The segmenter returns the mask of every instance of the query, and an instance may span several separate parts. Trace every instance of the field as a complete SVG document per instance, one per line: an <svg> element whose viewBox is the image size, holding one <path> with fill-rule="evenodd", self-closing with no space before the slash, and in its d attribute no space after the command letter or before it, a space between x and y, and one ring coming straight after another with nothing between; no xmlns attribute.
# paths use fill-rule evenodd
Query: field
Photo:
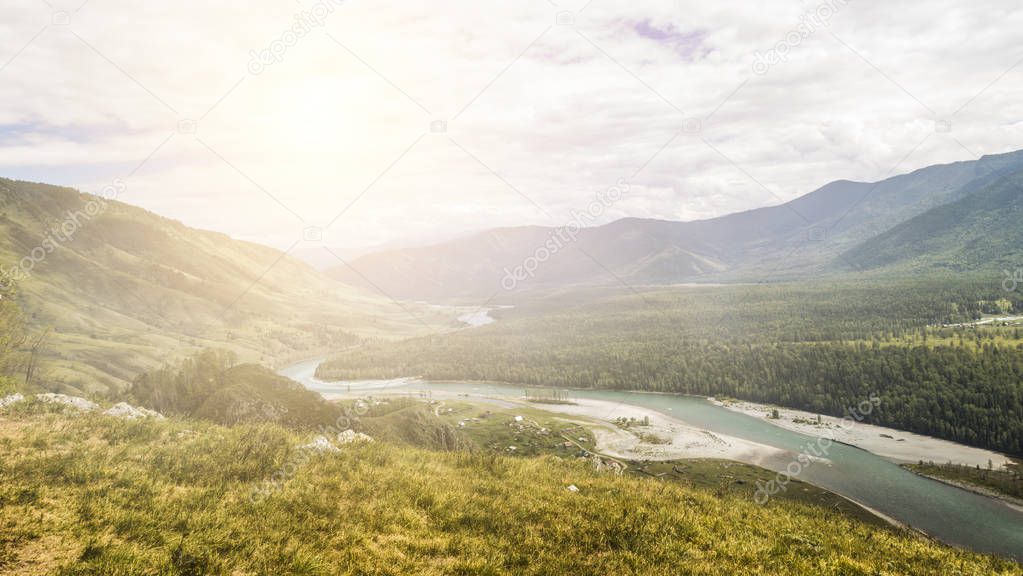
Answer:
<svg viewBox="0 0 1023 576"><path fill-rule="evenodd" d="M0 417L0 574L114 575L141 574L553 574L909 574L1020 575L1023 571L1016 563L945 547L917 535L861 522L817 504L776 500L763 507L738 494L682 483L596 473L586 461L547 456L511 457L478 451L434 451L386 442L344 446L339 453L313 453L297 449L310 438L272 425L242 425L230 428L189 420L127 422L99 415L69 415L25 406ZM279 481L259 499L251 497L280 471Z"/></svg>

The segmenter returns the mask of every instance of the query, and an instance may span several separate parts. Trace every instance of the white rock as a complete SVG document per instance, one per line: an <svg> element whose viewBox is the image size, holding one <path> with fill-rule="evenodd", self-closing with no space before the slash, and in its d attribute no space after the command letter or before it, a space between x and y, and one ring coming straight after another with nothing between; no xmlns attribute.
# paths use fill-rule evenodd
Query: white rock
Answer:
<svg viewBox="0 0 1023 576"><path fill-rule="evenodd" d="M140 407L135 407L124 402L120 402L102 413L106 415L128 419L154 418L160 420L165 419L163 415L155 411Z"/></svg>
<svg viewBox="0 0 1023 576"><path fill-rule="evenodd" d="M47 393L45 394L37 394L36 398L41 401L49 403L54 403L61 404L81 410L86 411L90 411L98 409L98 405L84 398L61 394Z"/></svg>
<svg viewBox="0 0 1023 576"><path fill-rule="evenodd" d="M25 397L20 393L17 393L1 398L0 399L0 408L4 408L11 405L24 401Z"/></svg>
<svg viewBox="0 0 1023 576"><path fill-rule="evenodd" d="M309 450L322 453L335 452L340 452L340 449L333 445L330 440L323 436L316 436L311 443L300 447L303 450Z"/></svg>
<svg viewBox="0 0 1023 576"><path fill-rule="evenodd" d="M567 488L568 491L575 493L575 492L579 492L579 488L573 484L574 485L569 485Z"/></svg>
<svg viewBox="0 0 1023 576"><path fill-rule="evenodd" d="M514 421L517 422L521 422L523 421L523 417L518 415L514 417Z"/></svg>
<svg viewBox="0 0 1023 576"><path fill-rule="evenodd" d="M339 444L347 444L365 442L373 442L373 438L363 433L349 429L337 434L337 440Z"/></svg>

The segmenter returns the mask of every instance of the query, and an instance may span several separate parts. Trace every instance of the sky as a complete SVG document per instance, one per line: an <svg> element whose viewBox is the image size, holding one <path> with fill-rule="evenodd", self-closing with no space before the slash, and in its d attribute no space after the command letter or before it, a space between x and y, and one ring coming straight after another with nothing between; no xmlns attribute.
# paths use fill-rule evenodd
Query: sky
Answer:
<svg viewBox="0 0 1023 576"><path fill-rule="evenodd" d="M673 0L480 0L415 2L380 0L141 2L125 0L0 0L0 176L66 185L93 193L123 181L119 199L196 226L298 252L321 243L351 255L385 246L425 244L497 226L567 224L584 211L591 226L627 216L691 221L788 201L836 179L873 181L928 165L1023 148L1023 41L1023 5L1014 1L909 0L896 3L849 1L728 3Z"/></svg>

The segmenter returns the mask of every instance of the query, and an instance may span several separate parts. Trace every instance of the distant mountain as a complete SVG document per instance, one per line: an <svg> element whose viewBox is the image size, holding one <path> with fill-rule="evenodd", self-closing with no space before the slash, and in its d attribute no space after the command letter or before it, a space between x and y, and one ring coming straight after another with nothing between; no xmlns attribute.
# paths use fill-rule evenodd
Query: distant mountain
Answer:
<svg viewBox="0 0 1023 576"><path fill-rule="evenodd" d="M219 233L196 230L130 205L56 186L0 179L0 273L14 280L32 327L52 326L53 332L43 351L49 360L34 385L56 391L91 393L124 389L135 375L203 346L214 345L236 350L243 360L273 361L310 351L350 345L356 334L377 335L419 325L392 302L343 286L275 249L236 240Z"/></svg>
<svg viewBox="0 0 1023 576"><path fill-rule="evenodd" d="M933 208L969 195L1007 173L1023 169L1023 150L969 161L928 167L873 183L839 180L785 204L695 222L625 219L569 235L568 230L540 227L501 228L437 245L385 251L361 257L330 271L332 276L345 282L378 289L395 298L423 300L483 300L521 290L558 288L576 285L661 284L728 279L757 279L798 276L832 268L834 259L860 243Z"/></svg>
<svg viewBox="0 0 1023 576"><path fill-rule="evenodd" d="M843 260L851 266L861 269L888 267L910 270L944 270L956 272L989 271L997 275L1003 270L1015 271L1023 265L1023 170L1000 178L952 203L937 207L906 221L850 250L844 254Z"/></svg>

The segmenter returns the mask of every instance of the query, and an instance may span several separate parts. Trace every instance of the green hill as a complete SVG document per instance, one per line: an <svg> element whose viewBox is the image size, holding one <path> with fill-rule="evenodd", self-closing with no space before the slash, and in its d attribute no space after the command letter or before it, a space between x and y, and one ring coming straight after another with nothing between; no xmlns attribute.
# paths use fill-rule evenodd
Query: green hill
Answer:
<svg viewBox="0 0 1023 576"><path fill-rule="evenodd" d="M228 425L246 422L269 422L297 428L312 428L318 426L332 426L343 413L338 407L325 401L319 394L308 390L299 384L257 364L238 364L234 354L218 350L206 350L182 361L177 367L166 367L143 374L134 381L130 390L130 400L166 415L190 416Z"/></svg>
<svg viewBox="0 0 1023 576"><path fill-rule="evenodd" d="M1015 172L997 180L955 202L934 208L895 227L889 231L867 241L846 253L844 259L851 265L861 269L889 267L907 271L929 271L962 272L989 271L996 276L1003 270L1015 271L1023 262L1023 172Z"/></svg>
<svg viewBox="0 0 1023 576"><path fill-rule="evenodd" d="M6 276L16 279L28 322L36 331L47 325L54 329L44 348L45 361L33 386L72 394L104 394L125 390L135 375L209 345L232 349L244 360L272 363L351 345L361 336L380 336L424 331L423 324L398 305L337 283L282 252L212 232L197 230L129 205L60 187L0 179L0 263ZM450 320L424 308L413 312L427 323L443 325Z"/></svg>
<svg viewBox="0 0 1023 576"><path fill-rule="evenodd" d="M597 474L587 463L551 457L516 458L466 452L438 452L380 442L342 447L341 453L316 453L298 449L310 438L270 424L227 427L187 420L126 421L94 414L70 416L28 407L0 417L0 527L0 574L36 575L363 574L385 575L496 574L791 575L1021 575L1023 570L1017 563L942 546L915 533L864 523L822 506L779 500L760 506L746 496L646 478Z"/></svg>

